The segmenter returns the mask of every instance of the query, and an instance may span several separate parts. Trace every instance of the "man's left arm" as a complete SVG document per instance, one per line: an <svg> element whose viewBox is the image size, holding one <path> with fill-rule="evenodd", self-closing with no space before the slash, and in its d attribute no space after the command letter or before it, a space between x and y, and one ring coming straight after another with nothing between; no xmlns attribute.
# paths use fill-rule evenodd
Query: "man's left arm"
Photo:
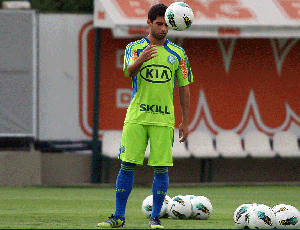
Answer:
<svg viewBox="0 0 300 230"><path fill-rule="evenodd" d="M182 122L179 127L179 134L180 142L182 142L186 141L189 133L189 126L188 128L189 120L190 101L190 94L189 85L185 85L187 86L179 87L179 97L182 114Z"/></svg>

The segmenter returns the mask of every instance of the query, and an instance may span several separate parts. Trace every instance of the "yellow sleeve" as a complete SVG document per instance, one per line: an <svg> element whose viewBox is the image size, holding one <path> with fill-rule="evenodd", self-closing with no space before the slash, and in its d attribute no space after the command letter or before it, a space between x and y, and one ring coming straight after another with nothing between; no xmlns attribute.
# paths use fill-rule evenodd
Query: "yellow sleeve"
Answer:
<svg viewBox="0 0 300 230"><path fill-rule="evenodd" d="M127 72L127 67L132 63L138 58L137 50L132 48L132 43L128 44L125 50L124 60L123 69L125 77L129 77L128 73Z"/></svg>

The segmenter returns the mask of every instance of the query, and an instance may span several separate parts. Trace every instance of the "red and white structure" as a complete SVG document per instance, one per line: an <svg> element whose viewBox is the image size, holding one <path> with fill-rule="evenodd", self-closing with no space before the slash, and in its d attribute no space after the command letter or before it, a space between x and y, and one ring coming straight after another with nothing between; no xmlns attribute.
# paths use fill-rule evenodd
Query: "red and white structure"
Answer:
<svg viewBox="0 0 300 230"><path fill-rule="evenodd" d="M300 43L300 0L185 0L195 11L195 21L191 28L183 32L170 31L168 38L184 48L189 57L195 82L190 85L191 93L190 131L203 130L215 135L223 131L231 130L243 136L251 130L259 130L271 136L280 131L288 130L300 137L300 95L299 91L300 77L300 61L299 57ZM100 69L99 135L106 130L122 130L127 107L131 97L131 80L124 77L122 67L125 46L130 42L147 35L149 29L145 27L148 8L158 0L130 0L126 1L116 0L97 0L95 4L95 13L91 15L61 14L39 14L37 36L32 37L37 39L38 45L33 54L38 54L38 60L35 55L32 69L37 69L34 76L40 80L27 95L34 95L32 107L20 104L18 100L12 100L20 109L31 108L29 112L37 119L32 119L30 133L39 140L90 140L93 132L93 100L95 45L95 27L100 28ZM7 134L12 127L23 127L22 120L29 121L24 114L14 118L17 114L4 109L4 103L8 104L8 100L2 100L0 111L2 116L0 132ZM9 58L22 57L16 52L15 57L11 55L4 55L0 72L5 74L15 69L14 77L19 76L20 62L11 62ZM175 94L176 118L176 128L181 121L177 90ZM12 30L22 35L22 27L14 26L15 21L11 21ZM23 100L25 96L8 93L4 96L18 96ZM6 130L2 127L11 120L13 120ZM24 44L22 36L14 36L20 39L20 45ZM8 38L1 43L11 44ZM9 11L1 11L4 18ZM171 0L165 0L164 4L171 4ZM27 86L20 81L19 87ZM14 78L2 78L8 81Z"/></svg>
<svg viewBox="0 0 300 230"><path fill-rule="evenodd" d="M300 94L298 89L300 82L299 66L300 8L300 0L185 0L191 6L195 14L195 20L191 28L184 32L170 31L169 38L183 47L189 57L195 81L191 86L192 101L190 130L194 131L198 129L207 130L214 134L224 130L231 130L243 135L250 130L260 130L271 136L278 131L289 130L300 136ZM146 24L148 10L152 4L161 2L168 5L174 1L132 0L126 2L119 0L95 1L94 26L110 30L103 29L101 81L105 94L100 97L115 98L115 100L106 100L99 106L104 109L100 114L100 129L121 129L125 111L124 104L130 100L128 93L130 89L130 82L125 82L122 71L122 51L127 42L146 35L148 31ZM177 102L176 124L178 128L180 120L180 108ZM105 44L115 44L115 51L110 50L106 53ZM117 62L110 62L112 57ZM111 79L112 76L114 84L110 84Z"/></svg>

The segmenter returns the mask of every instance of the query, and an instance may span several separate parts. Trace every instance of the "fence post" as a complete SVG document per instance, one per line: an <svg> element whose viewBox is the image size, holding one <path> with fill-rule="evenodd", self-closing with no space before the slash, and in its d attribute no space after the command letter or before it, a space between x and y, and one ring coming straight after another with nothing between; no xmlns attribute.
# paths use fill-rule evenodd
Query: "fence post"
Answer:
<svg viewBox="0 0 300 230"><path fill-rule="evenodd" d="M99 28L95 28L95 42L94 65L94 89L93 112L93 129L92 152L92 183L101 183L101 179L102 175L101 176L102 166L102 160L101 151L98 138L99 122L99 104L100 82L100 63L101 41L101 29Z"/></svg>

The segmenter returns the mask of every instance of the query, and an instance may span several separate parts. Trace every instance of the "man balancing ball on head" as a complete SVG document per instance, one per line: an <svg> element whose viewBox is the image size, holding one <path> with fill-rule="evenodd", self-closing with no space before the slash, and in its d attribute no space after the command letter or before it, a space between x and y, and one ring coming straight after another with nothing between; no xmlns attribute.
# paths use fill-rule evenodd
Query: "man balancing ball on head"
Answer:
<svg viewBox="0 0 300 230"><path fill-rule="evenodd" d="M175 120L174 109L174 88L176 79L179 89L179 95L182 114L182 122L179 127L179 134L180 142L186 141L189 132L188 127L189 119L190 97L189 84L193 82L193 77L187 56L184 49L166 39L168 28L164 17L167 7L163 4L157 4L152 6L148 13L148 18L147 23L150 29L148 36L127 45L124 58L124 72L126 77L131 77L133 86L133 92L131 101L129 105L124 123L119 157L122 161L121 166L116 183L116 204L115 213L104 222L99 223L97 227L106 228L115 228L124 227L125 223L125 211L128 198L133 187L134 175L136 165L143 165L148 140L150 139L150 153L148 161L148 165L153 167L154 171L154 177L152 189L153 197L153 207L150 219L149 227L153 229L160 229L164 228L160 221L159 216L169 185L168 166L173 166L172 150Z"/></svg>

